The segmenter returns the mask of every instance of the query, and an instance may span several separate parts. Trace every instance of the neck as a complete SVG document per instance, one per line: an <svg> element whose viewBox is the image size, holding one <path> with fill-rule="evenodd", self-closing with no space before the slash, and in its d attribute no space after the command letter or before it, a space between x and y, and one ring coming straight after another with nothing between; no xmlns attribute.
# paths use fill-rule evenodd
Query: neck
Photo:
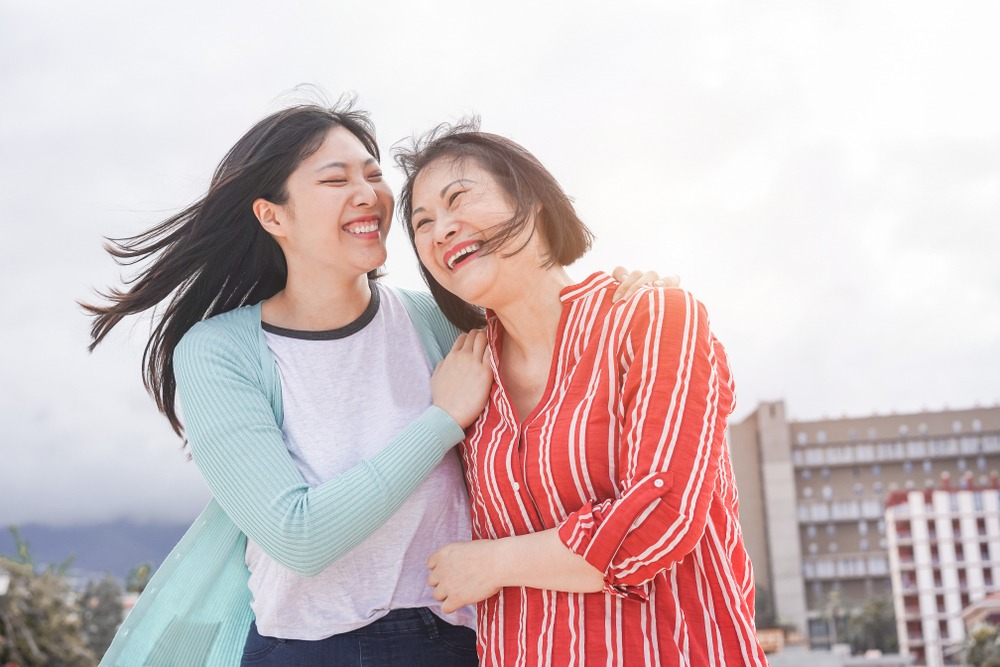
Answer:
<svg viewBox="0 0 1000 667"><path fill-rule="evenodd" d="M328 272L321 276L306 276L290 268L285 288L262 304L262 319L270 324L284 328L306 331L322 331L340 328L349 324L360 317L369 304L371 297L366 275L350 276Z"/></svg>
<svg viewBox="0 0 1000 667"><path fill-rule="evenodd" d="M531 285L519 290L516 297L491 309L504 327L504 357L510 352L523 356L542 355L548 357L554 349L562 310L560 295L561 289L574 283L563 267L559 266L533 274Z"/></svg>

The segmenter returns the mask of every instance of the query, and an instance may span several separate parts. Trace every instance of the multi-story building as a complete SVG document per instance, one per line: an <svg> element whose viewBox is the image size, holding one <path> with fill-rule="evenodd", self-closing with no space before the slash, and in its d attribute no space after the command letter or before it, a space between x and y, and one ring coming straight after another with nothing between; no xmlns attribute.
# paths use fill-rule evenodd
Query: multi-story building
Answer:
<svg viewBox="0 0 1000 667"><path fill-rule="evenodd" d="M873 596L891 594L885 502L892 490L920 490L936 486L946 471L958 483L989 486L991 473L1000 470L1000 407L805 421L788 421L783 401L762 404L741 423L730 425L729 441L740 497L740 515L746 545L755 569L758 596L779 622L794 625L816 646L837 642L838 624L829 622Z"/></svg>
<svg viewBox="0 0 1000 667"><path fill-rule="evenodd" d="M967 489L944 488L924 491L895 491L888 496L886 512L889 564L897 629L901 652L915 655L917 664L933 667L959 664L959 654L966 635L963 613L973 603L984 601L1000 581L1000 492L995 488L984 489L971 486L966 475Z"/></svg>

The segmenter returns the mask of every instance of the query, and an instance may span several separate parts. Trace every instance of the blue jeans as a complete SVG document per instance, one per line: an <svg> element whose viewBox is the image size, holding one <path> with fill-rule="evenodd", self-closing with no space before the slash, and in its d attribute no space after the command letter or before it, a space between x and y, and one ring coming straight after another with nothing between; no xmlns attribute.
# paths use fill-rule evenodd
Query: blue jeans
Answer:
<svg viewBox="0 0 1000 667"><path fill-rule="evenodd" d="M478 665L475 631L462 626L455 626L443 621L426 608L392 610L382 618L362 628L316 641L284 639L260 636L255 623L251 624L240 667L323 667L327 666L388 667L399 665L418 667L473 667Z"/></svg>

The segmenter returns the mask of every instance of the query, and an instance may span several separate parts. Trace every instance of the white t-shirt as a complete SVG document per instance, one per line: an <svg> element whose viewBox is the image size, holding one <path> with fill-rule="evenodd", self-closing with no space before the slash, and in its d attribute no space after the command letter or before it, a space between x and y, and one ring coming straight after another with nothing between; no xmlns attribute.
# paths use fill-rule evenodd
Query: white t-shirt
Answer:
<svg viewBox="0 0 1000 667"><path fill-rule="evenodd" d="M300 332L264 325L265 339L277 362L281 383L284 420L282 431L287 448L308 485L319 485L375 455L431 404L430 379L432 369L418 335L401 301L390 291L373 284L370 307L356 321L340 329L323 332ZM427 607L450 623L475 628L475 608L466 607L452 614L443 614L427 583L426 559L446 543L471 539L468 498L459 456L453 448L391 518L360 545L313 577L298 576L268 557L252 540L248 540L246 555L257 628L262 635L293 639L317 640L365 626L397 608ZM344 512L360 511L347 505Z"/></svg>

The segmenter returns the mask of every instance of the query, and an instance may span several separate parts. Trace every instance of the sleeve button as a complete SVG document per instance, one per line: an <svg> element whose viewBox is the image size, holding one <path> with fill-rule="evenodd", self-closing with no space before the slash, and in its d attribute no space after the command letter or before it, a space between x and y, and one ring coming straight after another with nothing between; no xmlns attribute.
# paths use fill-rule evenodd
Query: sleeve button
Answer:
<svg viewBox="0 0 1000 667"><path fill-rule="evenodd" d="M661 479L655 479L653 483L654 487L658 488L662 488L664 485L664 481Z"/></svg>

